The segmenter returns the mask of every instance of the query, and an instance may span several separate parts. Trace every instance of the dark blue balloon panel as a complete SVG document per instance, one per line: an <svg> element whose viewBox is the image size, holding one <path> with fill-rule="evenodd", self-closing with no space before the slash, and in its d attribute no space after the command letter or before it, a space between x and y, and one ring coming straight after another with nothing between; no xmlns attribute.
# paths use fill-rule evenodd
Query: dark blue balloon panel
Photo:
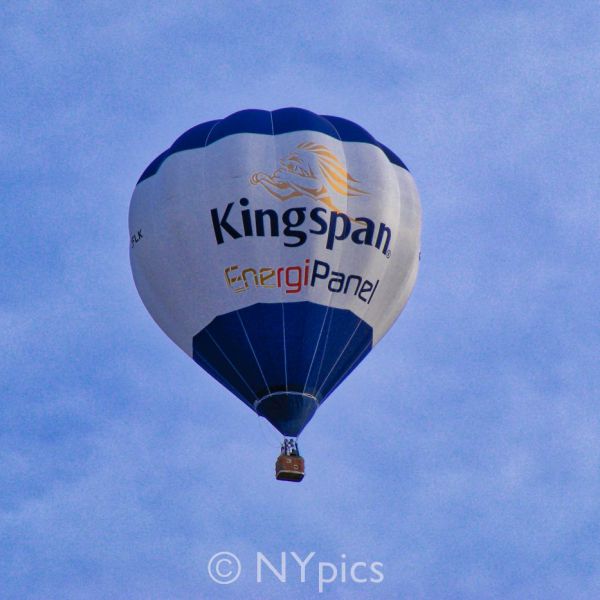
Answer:
<svg viewBox="0 0 600 600"><path fill-rule="evenodd" d="M316 409L372 349L373 332L371 327L348 310L329 307L309 302L291 303L260 303L217 317L193 338L193 359L233 393L286 436L297 436L313 416Z"/></svg>
<svg viewBox="0 0 600 600"><path fill-rule="evenodd" d="M360 126L350 120L328 115L319 115L304 109L293 107L289 107L270 111L255 109L247 109L234 113L223 119L205 122L190 129L178 138L171 147L159 155L146 169L140 178L138 183L156 174L164 161L171 155L181 151L206 147L230 135L249 133L274 136L295 131L314 131L323 133L343 142L360 142L373 145L381 149L391 163L408 170L406 166L399 157Z"/></svg>

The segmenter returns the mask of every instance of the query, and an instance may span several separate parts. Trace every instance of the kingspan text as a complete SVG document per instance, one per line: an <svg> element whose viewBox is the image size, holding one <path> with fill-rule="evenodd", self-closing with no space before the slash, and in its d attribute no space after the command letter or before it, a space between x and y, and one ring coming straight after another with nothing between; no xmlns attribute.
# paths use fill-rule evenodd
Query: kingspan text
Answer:
<svg viewBox="0 0 600 600"><path fill-rule="evenodd" d="M221 214L217 208L211 209L211 218L217 244L223 244L227 238L236 239L253 236L262 237L278 237L282 234L285 239L284 246L297 247L305 243L309 234L325 236L327 250L332 250L337 241L349 240L358 245L372 246L386 256L390 257L391 230L383 221L377 225L371 220L365 217L351 218L344 213L329 211L322 207L316 207L309 210L304 207L295 207L287 209L280 214L273 209L255 209L249 208L250 201L246 198L241 198L238 205L233 202L228 203ZM306 229L307 216L309 223Z"/></svg>

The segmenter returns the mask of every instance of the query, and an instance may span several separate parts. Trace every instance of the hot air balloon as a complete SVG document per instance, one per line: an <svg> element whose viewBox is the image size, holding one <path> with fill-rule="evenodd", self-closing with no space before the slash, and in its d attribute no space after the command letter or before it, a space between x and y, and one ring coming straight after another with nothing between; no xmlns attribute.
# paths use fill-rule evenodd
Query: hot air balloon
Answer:
<svg viewBox="0 0 600 600"><path fill-rule="evenodd" d="M131 269L139 295L153 319L181 349L257 414L268 420L285 438L276 466L276 478L297 481L304 476L304 464L298 450L297 438L323 402L382 338L405 306L416 280L419 260L421 211L415 181L400 158L356 123L339 117L323 116L297 107L271 111L250 109L195 126L184 133L146 168L134 189L129 215Z"/></svg>

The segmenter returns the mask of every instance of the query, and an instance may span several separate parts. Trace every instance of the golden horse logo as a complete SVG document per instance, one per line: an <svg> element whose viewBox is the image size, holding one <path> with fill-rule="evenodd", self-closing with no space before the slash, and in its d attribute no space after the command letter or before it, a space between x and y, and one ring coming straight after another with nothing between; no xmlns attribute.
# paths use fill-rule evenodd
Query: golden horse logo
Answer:
<svg viewBox="0 0 600 600"><path fill-rule="evenodd" d="M331 210L338 213L343 211L337 207L333 199L334 194L345 197L369 195L354 185L360 183L347 172L341 162L325 145L309 142L299 144L292 153L279 161L279 167L270 175L260 172L253 173L249 181L254 185L261 185L272 195L282 202L293 198L306 197L323 203Z"/></svg>

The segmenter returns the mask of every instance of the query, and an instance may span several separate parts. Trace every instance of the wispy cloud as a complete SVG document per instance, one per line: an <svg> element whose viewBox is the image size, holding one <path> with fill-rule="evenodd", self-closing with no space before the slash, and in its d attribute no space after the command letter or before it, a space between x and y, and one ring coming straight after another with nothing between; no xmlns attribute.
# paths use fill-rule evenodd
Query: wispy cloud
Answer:
<svg viewBox="0 0 600 600"><path fill-rule="evenodd" d="M590 598L600 590L600 563L597 550L600 443L597 438L598 340L597 150L600 50L597 6L587 2L575 9L552 3L456 10L436 6L306 5L302 13L271 3L215 3L150 9L142 3L97 8L39 3L7 5L1 39L0 175L3 191L0 308L0 458L2 466L0 509L0 581L2 598L213 598L316 597L310 584L255 583L251 566L257 552L317 552L320 559L382 561L386 579L378 587L332 584L330 597L433 598ZM295 105L356 119L402 156L417 178L424 210L423 257L419 281L405 313L385 339L321 409L301 439L309 474L300 486L286 486L272 479L277 440L250 412L170 344L142 308L128 270L127 209L132 187L145 165L191 125L249 106L272 108ZM218 587L206 575L207 558L221 549L239 553L246 567L238 585Z"/></svg>

